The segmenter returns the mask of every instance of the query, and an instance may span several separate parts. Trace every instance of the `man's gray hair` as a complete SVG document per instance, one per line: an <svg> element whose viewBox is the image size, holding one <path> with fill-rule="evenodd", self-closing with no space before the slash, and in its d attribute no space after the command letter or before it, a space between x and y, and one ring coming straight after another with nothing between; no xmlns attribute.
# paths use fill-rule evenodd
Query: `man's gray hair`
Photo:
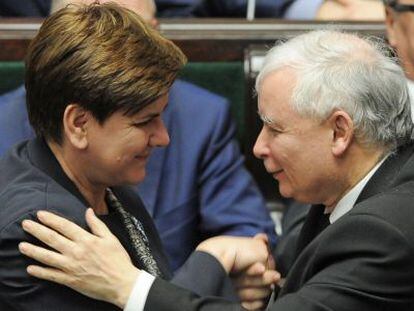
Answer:
<svg viewBox="0 0 414 311"><path fill-rule="evenodd" d="M316 31L300 35L282 44L276 46L269 51L256 81L256 91L259 93L263 79L270 73L286 68L292 68L296 74L297 82L294 88L292 102L293 108L302 116L324 121L336 110L342 110L348 113L354 122L356 137L361 143L391 149L405 144L413 138L413 123L411 117L411 109L406 80L403 71L394 58L388 56L390 52L389 47L378 39L362 39L357 36L336 31Z"/></svg>

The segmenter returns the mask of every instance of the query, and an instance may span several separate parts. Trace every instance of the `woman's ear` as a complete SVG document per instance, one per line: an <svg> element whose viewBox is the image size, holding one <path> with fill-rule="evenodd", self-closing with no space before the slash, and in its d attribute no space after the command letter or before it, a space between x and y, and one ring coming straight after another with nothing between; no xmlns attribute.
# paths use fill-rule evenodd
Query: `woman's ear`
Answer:
<svg viewBox="0 0 414 311"><path fill-rule="evenodd" d="M88 122L90 122L91 114L86 110L78 104L69 104L65 109L63 117L63 128L65 139L74 147L78 149L86 149L88 145L87 128L88 130Z"/></svg>
<svg viewBox="0 0 414 311"><path fill-rule="evenodd" d="M334 112L329 118L328 121L333 133L332 140L331 149L333 154L337 157L341 157L346 151L349 147L353 139L354 135L354 125L352 120L348 114L344 111L339 110Z"/></svg>

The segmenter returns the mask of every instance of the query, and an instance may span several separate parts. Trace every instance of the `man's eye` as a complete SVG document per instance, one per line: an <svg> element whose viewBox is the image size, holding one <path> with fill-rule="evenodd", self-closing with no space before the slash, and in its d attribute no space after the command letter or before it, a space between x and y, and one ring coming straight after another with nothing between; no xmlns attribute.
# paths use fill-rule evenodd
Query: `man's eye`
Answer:
<svg viewBox="0 0 414 311"><path fill-rule="evenodd" d="M277 135L282 133L283 132L279 130L271 127L267 127L267 128L270 134L271 133L273 135Z"/></svg>

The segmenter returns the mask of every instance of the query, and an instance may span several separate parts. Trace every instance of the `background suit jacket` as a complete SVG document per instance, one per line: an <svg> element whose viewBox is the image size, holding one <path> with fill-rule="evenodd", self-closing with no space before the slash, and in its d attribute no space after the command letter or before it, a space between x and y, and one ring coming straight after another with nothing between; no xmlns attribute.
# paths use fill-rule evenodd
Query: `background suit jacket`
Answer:
<svg viewBox="0 0 414 311"><path fill-rule="evenodd" d="M49 15L50 8L51 4L51 0L26 0L22 1L8 0L0 0L0 16L5 17L45 17Z"/></svg>
<svg viewBox="0 0 414 311"><path fill-rule="evenodd" d="M277 300L271 303L269 310L276 311L353 311L357 310L370 311L414 311L414 181L414 149L411 145L403 148L386 160L376 172L364 188L352 210L324 230L305 247L292 267ZM175 288L167 282L156 279L150 291L145 310L169 311L182 310L224 311L241 309L238 305L211 298L199 297L181 289ZM180 304L173 303L180 300Z"/></svg>
<svg viewBox="0 0 414 311"><path fill-rule="evenodd" d="M163 117L171 138L170 146L163 148L155 148L152 152L147 164L146 177L135 189L143 200L145 206L152 217L158 229L172 269L175 270L182 265L198 243L206 237L223 234L245 236L250 236L263 231L268 234L273 245L277 242L273 224L263 198L251 176L243 166L243 159L235 139L235 127L230 115L229 103L226 99L184 81L175 81L169 95L169 103ZM25 91L22 87L0 97L0 156L16 143L35 136L28 120L25 104Z"/></svg>
<svg viewBox="0 0 414 311"><path fill-rule="evenodd" d="M158 14L163 17L246 17L248 0L156 0ZM256 0L256 17L282 17L284 13L294 0Z"/></svg>

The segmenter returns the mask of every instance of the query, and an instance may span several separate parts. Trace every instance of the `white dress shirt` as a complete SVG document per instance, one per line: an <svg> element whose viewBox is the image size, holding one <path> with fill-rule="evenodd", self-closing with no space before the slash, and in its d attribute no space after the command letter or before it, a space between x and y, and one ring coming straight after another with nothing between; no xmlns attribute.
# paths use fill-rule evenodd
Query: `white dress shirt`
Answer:
<svg viewBox="0 0 414 311"><path fill-rule="evenodd" d="M143 311L145 306L146 301L151 287L155 279L155 277L144 271L142 269L138 276L130 295L126 305L123 311Z"/></svg>
<svg viewBox="0 0 414 311"><path fill-rule="evenodd" d="M358 182L346 195L341 198L331 213L329 217L329 222L332 224L352 209L360 194L365 187L368 182L374 174L382 164L388 157L388 155L385 157L365 175L365 177Z"/></svg>

